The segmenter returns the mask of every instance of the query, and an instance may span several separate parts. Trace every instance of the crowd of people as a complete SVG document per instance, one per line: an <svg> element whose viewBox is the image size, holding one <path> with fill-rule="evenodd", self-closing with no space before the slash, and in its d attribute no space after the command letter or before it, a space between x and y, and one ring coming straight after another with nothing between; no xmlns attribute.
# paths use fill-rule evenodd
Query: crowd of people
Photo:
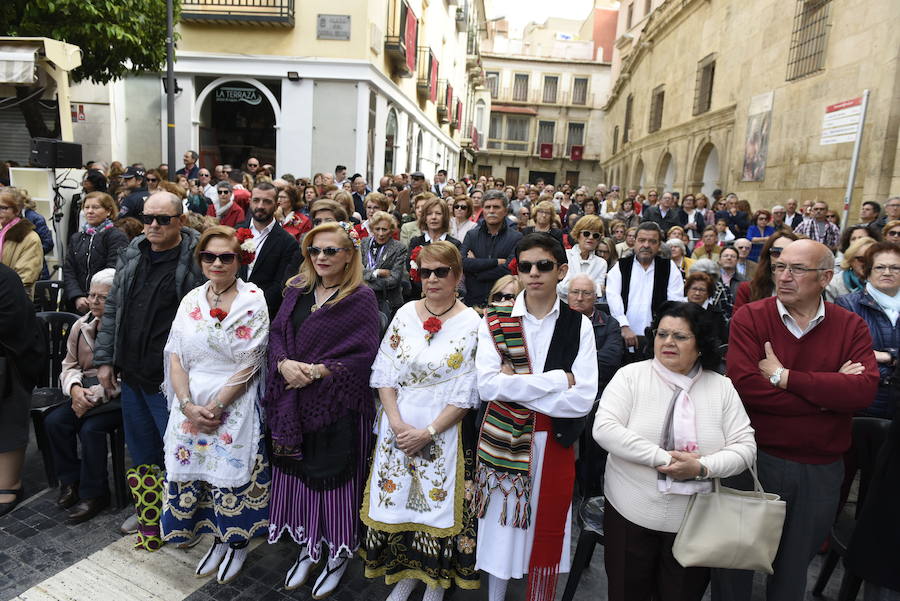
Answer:
<svg viewBox="0 0 900 601"><path fill-rule="evenodd" d="M388 601L405 601L422 581L425 601L439 601L448 588L475 589L486 581L491 601L504 600L509 580L525 578L528 601L553 599L559 574L569 571L573 504L602 498L608 599L701 599L712 582L713 600L750 599L753 572L681 566L672 554L674 541L692 495L711 493L716 478L741 488L751 467L764 487L787 501L787 514L767 590L769 600L803 599L808 567L839 513L854 415L893 420L900 327L900 197L863 203L859 224L843 228L823 201L794 201L755 211L735 194L684 194L595 186L514 185L489 177L451 179L446 172L385 175L376 184L342 166L309 178L282 174L252 156L241 166L200 167L197 152L187 151L173 182L166 167L91 163L70 209L70 235L61 269L65 309L75 314L59 384L67 400L45 420L60 486L57 503L73 524L89 520L109 506L106 434L122 422L132 466L127 475L137 511L122 527L141 549L192 545L205 533L212 539L194 573L228 583L240 573L253 537L296 544L296 559L283 580L287 591L311 584L314 599L336 592L350 561L360 556L367 576L394 585ZM0 516L21 502L29 397L43 349L31 302L36 281L50 277L48 246L26 190L0 187L0 278L7 293L1 294ZM897 518L873 501L850 546L872 599L900 599L896 546ZM900 444L893 429L886 453Z"/></svg>

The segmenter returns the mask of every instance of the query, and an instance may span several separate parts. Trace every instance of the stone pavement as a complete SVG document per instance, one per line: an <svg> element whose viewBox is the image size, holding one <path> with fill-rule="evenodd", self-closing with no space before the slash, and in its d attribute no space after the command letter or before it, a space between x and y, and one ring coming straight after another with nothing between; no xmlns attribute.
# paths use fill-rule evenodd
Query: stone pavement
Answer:
<svg viewBox="0 0 900 601"><path fill-rule="evenodd" d="M28 452L25 481L30 497L12 513L0 519L0 600L57 601L180 601L275 601L312 599L308 585L290 593L283 589L283 577L295 559L296 547L286 541L272 546L260 541L251 552L242 574L227 586L220 585L213 579L196 579L193 575L194 566L205 551L206 540L192 550L184 551L168 546L156 553L132 551L130 537L119 536L118 527L130 513L129 509L108 509L88 523L75 526L65 524L64 513L55 507L57 489L47 489L40 457L33 445ZM364 579L361 562L353 561L340 589L329 598L338 601L384 601L390 590L383 582ZM583 575L576 597L578 601L601 601L607 598L601 546L597 547L590 567ZM453 591L444 598L456 601L487 601L485 588L478 591ZM836 599L842 572L840 566L835 572L825 593L825 599ZM516 601L525 598L523 582L513 581L506 599ZM819 569L822 558L816 558L809 571L810 589ZM561 598L566 578L561 576L557 597ZM421 585L410 599L420 599L425 586ZM763 600L757 586L754 600Z"/></svg>

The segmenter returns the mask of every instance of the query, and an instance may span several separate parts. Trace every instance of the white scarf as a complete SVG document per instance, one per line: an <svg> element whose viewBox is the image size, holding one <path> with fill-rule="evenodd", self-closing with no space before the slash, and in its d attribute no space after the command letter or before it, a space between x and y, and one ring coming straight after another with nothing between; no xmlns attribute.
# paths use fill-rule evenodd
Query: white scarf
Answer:
<svg viewBox="0 0 900 601"><path fill-rule="evenodd" d="M868 281L865 286L867 292L885 313L890 320L892 325L896 325L896 321L900 315L900 291L897 295L891 296L878 290Z"/></svg>
<svg viewBox="0 0 900 601"><path fill-rule="evenodd" d="M213 202L216 212L216 216L219 220L224 216L231 207L233 203L233 199L227 203L223 205L216 198Z"/></svg>
<svg viewBox="0 0 900 601"><path fill-rule="evenodd" d="M693 375L685 375L674 372L665 367L658 359L654 358L652 362L653 370L663 383L674 392L674 397L666 416L665 427L661 444L664 450L676 450L695 453L700 452L697 440L695 407L690 396L691 389L703 374L703 369L698 363L692 371ZM665 494L675 494L690 495L712 491L712 482L708 480L704 481L680 481L660 474L657 482L659 491Z"/></svg>

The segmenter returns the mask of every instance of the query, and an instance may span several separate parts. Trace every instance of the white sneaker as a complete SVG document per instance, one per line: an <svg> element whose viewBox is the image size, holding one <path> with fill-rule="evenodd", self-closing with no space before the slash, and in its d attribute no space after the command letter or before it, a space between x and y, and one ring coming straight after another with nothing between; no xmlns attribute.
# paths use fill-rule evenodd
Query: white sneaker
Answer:
<svg viewBox="0 0 900 601"><path fill-rule="evenodd" d="M285 589L289 591L294 590L305 584L312 570L316 564L311 560L306 546L302 546L297 559L287 574L285 582Z"/></svg>
<svg viewBox="0 0 900 601"><path fill-rule="evenodd" d="M139 525L137 516L136 514L132 514L124 521L120 527L120 532L124 535L128 535L137 533Z"/></svg>
<svg viewBox="0 0 900 601"><path fill-rule="evenodd" d="M335 560L329 560L326 565L326 568L322 571L313 587L313 593L312 598L318 600L323 599L327 597L336 590L349 564L349 558L345 557L339 557Z"/></svg>
<svg viewBox="0 0 900 601"><path fill-rule="evenodd" d="M218 569L229 547L223 542L214 540L213 544L200 561L195 571L195 575L199 578L207 577L215 573Z"/></svg>
<svg viewBox="0 0 900 601"><path fill-rule="evenodd" d="M218 574L218 582L221 584L226 584L233 580L240 572L246 559L248 552L248 546L240 548L235 548L229 547L224 558L219 567Z"/></svg>

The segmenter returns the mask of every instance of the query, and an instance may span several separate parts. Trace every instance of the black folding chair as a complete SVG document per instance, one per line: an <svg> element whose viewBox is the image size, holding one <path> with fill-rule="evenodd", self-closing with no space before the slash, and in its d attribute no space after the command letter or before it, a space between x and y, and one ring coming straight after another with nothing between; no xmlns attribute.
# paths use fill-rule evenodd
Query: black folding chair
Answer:
<svg viewBox="0 0 900 601"><path fill-rule="evenodd" d="M42 312L55 312L60 309L63 299L63 286L61 281L57 280L40 280L35 283L34 298L34 303L38 310Z"/></svg>

